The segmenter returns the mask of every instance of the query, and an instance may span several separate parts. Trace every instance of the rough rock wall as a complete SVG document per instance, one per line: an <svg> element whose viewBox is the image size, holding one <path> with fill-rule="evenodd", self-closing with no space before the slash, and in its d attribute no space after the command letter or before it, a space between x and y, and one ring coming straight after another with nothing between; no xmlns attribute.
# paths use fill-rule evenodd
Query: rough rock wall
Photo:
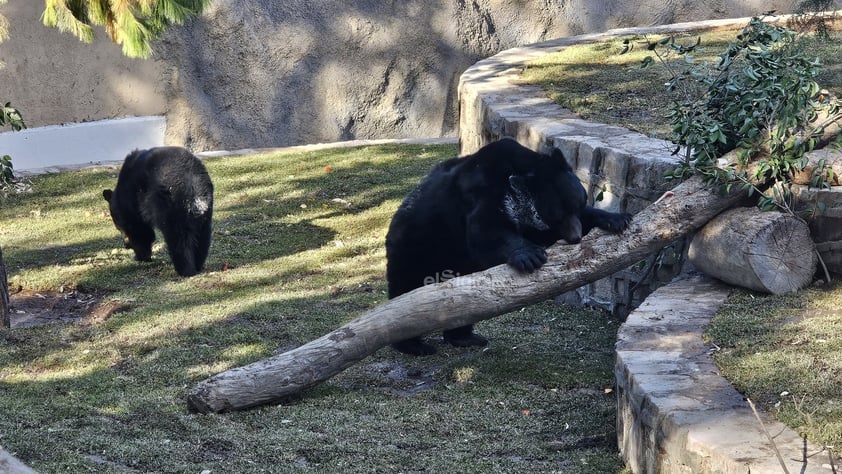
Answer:
<svg viewBox="0 0 842 474"><path fill-rule="evenodd" d="M168 140L186 142L197 148L269 146L363 138L430 137L455 134L455 93L459 74L473 63L505 46L542 38L547 26L527 19L540 17L542 12L530 5L543 2L522 2L517 18L498 26L487 9L474 2L414 0L386 1L376 0L348 2L339 0L268 2L252 1L217 1L203 18L165 38L162 55L171 66L169 128Z"/></svg>
<svg viewBox="0 0 842 474"><path fill-rule="evenodd" d="M498 0L396 0L314 1L219 0L199 19L167 36L162 55L171 66L167 140L200 149L272 146L363 138L393 138L449 136L457 134L457 100L455 93L459 75L473 63L500 50L553 37L624 27L752 14L770 8L770 1L688 1Z"/></svg>
<svg viewBox="0 0 842 474"><path fill-rule="evenodd" d="M639 0L360 0L215 0L204 15L184 26L171 29L156 47L156 60L144 62L118 59L120 48L107 44L83 45L66 35L58 51L31 45L41 36L51 41L58 32L45 30L38 21L16 19L15 6L40 2L11 2L0 8L15 28L28 28L30 38L22 44L14 37L0 45L0 56L9 66L0 72L0 82L12 100L24 110L32 125L111 118L121 115L167 114L167 143L184 144L196 150L278 146L350 139L455 136L457 132L457 86L459 75L474 62L504 49L550 38L614 28L749 15L775 8L782 12L790 10L793 0Z"/></svg>
<svg viewBox="0 0 842 474"><path fill-rule="evenodd" d="M41 25L40 16L44 9L44 2L35 0L12 0L0 6L0 14L7 18L9 25L9 37L0 44L0 59L6 66L0 68L0 102L10 101L20 109L29 127L117 118L133 115L159 115L165 111L162 71L158 62L130 59L123 56L119 47L114 45L102 34L91 44L84 44L72 36Z"/></svg>

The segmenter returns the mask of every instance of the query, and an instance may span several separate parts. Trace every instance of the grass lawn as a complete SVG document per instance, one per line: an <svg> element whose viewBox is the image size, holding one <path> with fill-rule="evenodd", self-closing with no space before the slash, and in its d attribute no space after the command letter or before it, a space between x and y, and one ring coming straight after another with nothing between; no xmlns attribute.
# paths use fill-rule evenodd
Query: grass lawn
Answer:
<svg viewBox="0 0 842 474"><path fill-rule="evenodd" d="M820 445L832 446L837 454L842 454L842 292L841 275L835 275L835 284L813 287L794 295L774 297L737 290L709 327L706 336L709 342L719 349L714 356L723 374L743 393L784 422ZM542 84L554 101L588 119L622 126L661 138L668 138L669 124L665 116L673 99L662 85L669 79L665 69L657 65L644 69L639 68L642 59L650 53L639 37L631 39L636 48L628 54L620 55L625 37L595 44L574 46L544 57L529 65L521 78L523 83ZM842 96L842 38L837 21L831 41L821 41L811 37L804 38L804 53L820 58L824 67L816 82L838 96ZM701 34L702 51L696 52L695 58L715 63L728 42L736 36L738 30L711 30ZM680 35L681 43L692 44L696 40L698 33ZM650 42L661 38L653 35Z"/></svg>
<svg viewBox="0 0 842 474"><path fill-rule="evenodd" d="M735 290L705 331L705 341L715 348L714 358L725 377L741 392L778 419L820 446L829 446L838 455L842 455L842 275L836 275L831 285L810 287L796 294L777 296L756 294L746 290Z"/></svg>
<svg viewBox="0 0 842 474"><path fill-rule="evenodd" d="M216 188L213 242L206 272L191 278L178 278L162 244L156 244L152 263L138 263L122 245L100 193L116 183L116 169L87 170L32 178L32 191L0 200L0 239L13 293L13 323L41 304L40 309L70 308L83 319L0 331L0 445L40 472L159 472L163 473L282 472L522 472L609 473L623 470L616 448L613 349L618 321L605 313L545 303L478 324L478 331L492 340L487 350L457 349L440 344L438 355L416 359L385 348L289 404L220 415L189 414L184 396L196 383L212 375L299 346L330 331L386 300L384 238L390 218L405 195L435 163L456 154L455 146L397 145L210 159L206 162Z"/></svg>

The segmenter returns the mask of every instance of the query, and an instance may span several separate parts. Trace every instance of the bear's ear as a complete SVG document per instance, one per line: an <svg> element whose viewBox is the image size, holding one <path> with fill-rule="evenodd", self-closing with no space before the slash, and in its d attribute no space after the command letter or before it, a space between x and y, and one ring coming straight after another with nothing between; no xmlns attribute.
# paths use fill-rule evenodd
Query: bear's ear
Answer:
<svg viewBox="0 0 842 474"><path fill-rule="evenodd" d="M110 189L106 189L102 191L102 194L105 200L109 202L113 193L114 192Z"/></svg>
<svg viewBox="0 0 842 474"><path fill-rule="evenodd" d="M563 154L559 149L555 148L552 152L551 157L551 162L555 163L554 167L555 166L559 167L563 171L571 171L572 167Z"/></svg>

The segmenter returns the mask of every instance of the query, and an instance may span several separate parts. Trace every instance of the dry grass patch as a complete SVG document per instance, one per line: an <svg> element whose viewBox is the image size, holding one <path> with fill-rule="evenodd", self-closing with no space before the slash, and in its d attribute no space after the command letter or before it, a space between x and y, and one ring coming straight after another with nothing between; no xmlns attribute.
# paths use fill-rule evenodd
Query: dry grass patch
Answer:
<svg viewBox="0 0 842 474"><path fill-rule="evenodd" d="M679 96L671 94L664 85L670 78L667 69L658 64L641 69L642 60L653 53L646 48L647 42L657 41L664 36L646 36L621 37L598 43L570 46L529 63L520 78L521 83L542 85L553 101L588 120L620 126L659 138L668 139L670 131L669 121L666 117L672 104ZM819 58L824 66L816 81L838 96L842 96L842 55L838 54L842 46L842 34L839 30L841 21L833 23L832 41L824 41L808 35L801 40L805 54ZM741 30L741 26L736 28L718 28L674 35L678 43L691 44L700 39L702 46L693 53L696 62L706 61L715 65L719 55ZM669 61L677 68L683 68L684 58L677 57ZM622 54L626 40L634 47L629 53Z"/></svg>
<svg viewBox="0 0 842 474"><path fill-rule="evenodd" d="M779 296L761 295L738 289L720 310L706 330L706 341L717 348L714 357L723 374L736 388L783 422L819 445L831 447L837 455L842 454L842 284L839 275L832 285L811 287L796 294Z"/></svg>

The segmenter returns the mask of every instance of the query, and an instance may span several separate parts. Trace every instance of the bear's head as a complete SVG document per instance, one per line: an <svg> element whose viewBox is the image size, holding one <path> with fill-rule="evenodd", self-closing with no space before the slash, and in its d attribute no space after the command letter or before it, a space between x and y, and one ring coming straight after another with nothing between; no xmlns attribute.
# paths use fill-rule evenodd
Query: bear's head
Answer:
<svg viewBox="0 0 842 474"><path fill-rule="evenodd" d="M109 203L109 211L113 222L115 226L121 233L125 248L134 250L136 259L140 261L146 261L151 260L151 246L147 245L143 245L133 242L126 229L128 222L122 212L120 206L117 194L109 188L102 191L103 198Z"/></svg>
<svg viewBox="0 0 842 474"><path fill-rule="evenodd" d="M552 155L542 155L536 159L534 170L524 174L516 174L509 177L509 188L504 197L504 209L509 218L522 233L531 231L549 232L557 239L562 239L571 244L580 242L582 235L582 224L579 218L586 206L586 192L559 150L554 150Z"/></svg>

